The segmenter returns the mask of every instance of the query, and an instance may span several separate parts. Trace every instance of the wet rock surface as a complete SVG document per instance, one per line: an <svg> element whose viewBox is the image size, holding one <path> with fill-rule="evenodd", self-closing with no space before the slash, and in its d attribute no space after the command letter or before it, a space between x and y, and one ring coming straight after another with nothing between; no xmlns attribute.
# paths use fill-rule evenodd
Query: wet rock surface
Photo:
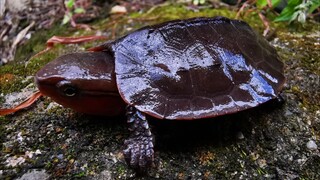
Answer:
<svg viewBox="0 0 320 180"><path fill-rule="evenodd" d="M150 118L150 122L156 141L156 166L152 168L147 176L137 178L144 179L278 179L320 179L320 139L320 57L319 53L320 45L319 29L298 33L281 30L271 42L276 48L285 65L285 75L287 80L283 93L284 103L273 101L253 109L234 114L216 118L193 121L164 121ZM136 178L135 173L126 166L122 153L124 140L129 136L125 117L98 117L79 114L54 104L47 98L42 98L38 103L26 110L4 117L0 117L0 178L28 178L33 172L45 178L63 179L70 178L115 179L131 179Z"/></svg>

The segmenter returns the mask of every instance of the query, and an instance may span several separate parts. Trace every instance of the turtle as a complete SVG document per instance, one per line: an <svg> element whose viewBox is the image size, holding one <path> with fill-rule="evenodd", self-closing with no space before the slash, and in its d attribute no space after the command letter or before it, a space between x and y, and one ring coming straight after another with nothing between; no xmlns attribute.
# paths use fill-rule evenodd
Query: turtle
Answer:
<svg viewBox="0 0 320 180"><path fill-rule="evenodd" d="M114 115L125 113L129 124L130 136L125 142L124 156L129 166L137 170L148 169L154 162L154 140L148 122L148 117L171 120L194 120L206 118L212 118L241 111L252 108L278 97L282 90L285 82L284 67L275 49L261 36L257 33L244 21L219 16L217 17L198 17L189 19L175 20L144 27L115 40L106 42L90 49L90 52L79 52L63 55L45 65L35 76L36 83L41 93L50 97L58 103L77 111L92 114Z"/></svg>

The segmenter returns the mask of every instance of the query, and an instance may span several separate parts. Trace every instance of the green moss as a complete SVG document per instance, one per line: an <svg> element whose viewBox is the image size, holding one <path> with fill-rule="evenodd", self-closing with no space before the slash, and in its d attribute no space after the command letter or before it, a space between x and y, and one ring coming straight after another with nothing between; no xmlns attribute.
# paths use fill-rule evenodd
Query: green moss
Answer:
<svg viewBox="0 0 320 180"><path fill-rule="evenodd" d="M259 168L256 169L258 175L259 174L261 176L267 174L263 169Z"/></svg>
<svg viewBox="0 0 320 180"><path fill-rule="evenodd" d="M6 94L10 92L13 92L18 91L27 85L31 81L23 81L27 75L26 72L26 70L21 62L20 63L16 63L12 62L0 68L0 92Z"/></svg>
<svg viewBox="0 0 320 180"><path fill-rule="evenodd" d="M5 118L7 117L1 116L0 117L0 150L3 151L4 151L3 146L4 139L6 136L6 130L5 125L10 122Z"/></svg>
<svg viewBox="0 0 320 180"><path fill-rule="evenodd" d="M20 46L17 50L15 58L15 61L22 61L26 60L31 57L31 55L35 54L35 53L39 52L45 48L46 42L47 40L56 35L57 35L61 36L70 34L72 31L72 29L67 29L67 27L56 24L49 30L45 29L37 31L37 33L33 35L29 41L27 41L27 43L22 46Z"/></svg>
<svg viewBox="0 0 320 180"><path fill-rule="evenodd" d="M208 17L221 16L225 16L230 18L234 18L236 14L236 13L226 9L213 9L211 8L201 9L198 11L194 11L186 8L185 6L181 5L170 5L168 6L159 6L155 8L150 10L146 13L140 14L142 13L134 13L130 14L130 18L142 21L150 21L154 22L152 24L158 23L171 20L178 19L185 19L195 17Z"/></svg>
<svg viewBox="0 0 320 180"><path fill-rule="evenodd" d="M303 74L314 74L314 78L316 75L320 75L320 58L319 49L316 44L318 41L319 35L319 31L318 24L314 24L310 22L306 25L310 28L303 31L298 30L293 32L287 32L293 29L286 30L286 29L281 30L277 35L277 36L281 41L286 43L285 48L279 48L279 53L282 59L285 63L295 67ZM316 83L316 79L311 78L308 80L298 80L297 78L297 83L292 84L291 88L286 91L288 93L292 93L296 95L299 101L299 105L301 108L305 108L312 112L315 112L319 109L320 105L317 99L319 99L319 95L316 91L317 87ZM300 85L299 81L304 83Z"/></svg>
<svg viewBox="0 0 320 180"><path fill-rule="evenodd" d="M52 168L53 166L53 164L49 161L45 164L45 168L48 170Z"/></svg>
<svg viewBox="0 0 320 180"><path fill-rule="evenodd" d="M46 64L50 61L54 59L58 56L57 52L56 52L53 50L30 60L26 67L26 70L25 70L28 75L33 75L39 70Z"/></svg>
<svg viewBox="0 0 320 180"><path fill-rule="evenodd" d="M2 96L0 96L0 104L3 104L5 102L5 98Z"/></svg>
<svg viewBox="0 0 320 180"><path fill-rule="evenodd" d="M56 27L50 30L41 30L32 36L32 38L25 44L19 47L16 52L15 61L9 63L5 65L0 68L0 91L5 94L18 91L26 86L31 83L34 79L25 80L27 76L33 76L36 72L42 66L50 60L52 59L52 53L46 53L44 57L36 58L32 59L28 61L31 56L44 49L45 49L46 43L47 40L54 35L57 34L61 35L66 29L60 26L56 26ZM39 59L47 59L45 60L39 61Z"/></svg>
<svg viewBox="0 0 320 180"><path fill-rule="evenodd" d="M26 81L24 81L25 79L24 77L18 76L13 76L13 78L7 79L5 76L1 75L0 74L0 78L2 79L0 82L0 92L7 94L12 92L16 92L22 89L27 86L27 85L31 83L32 80L31 79Z"/></svg>
<svg viewBox="0 0 320 180"><path fill-rule="evenodd" d="M79 173L74 175L74 177L78 178L86 176L86 172L82 171Z"/></svg>
<svg viewBox="0 0 320 180"><path fill-rule="evenodd" d="M292 57L294 54L295 59L299 59L299 67L304 67L319 75L320 75L320 63L319 59L320 59L319 49L317 45L315 45L318 40L318 35L316 35L320 32L318 30L314 28L314 27L318 26L315 23L313 28L311 27L310 28L310 29L303 32L288 33L283 30L284 33L280 33L279 32L278 37L284 41L290 39L290 44L291 48L295 50L294 52L290 51L287 50L282 52L282 56L284 61L292 61Z"/></svg>
<svg viewBox="0 0 320 180"><path fill-rule="evenodd" d="M118 175L119 173L120 176L125 174L126 172L127 167L121 164L119 165L118 165L116 169Z"/></svg>
<svg viewBox="0 0 320 180"><path fill-rule="evenodd" d="M226 8L216 9L210 8L206 8L200 9L196 11L188 9L184 5L174 4L164 6L159 6L150 10L145 13L141 13L137 12L130 14L130 18L134 20L141 21L150 21L150 24L155 24L160 23L166 21L177 19L185 19L195 17L205 17L224 16L233 19L235 19L237 13L236 10L232 11L232 10ZM252 26L252 27L262 33L265 28L257 12L253 12L249 14L240 18L245 21ZM267 17L269 19L270 26L277 29L280 28L282 29L286 27L286 23L275 23L270 20L274 18L275 14L269 13ZM135 25L133 28L137 28Z"/></svg>

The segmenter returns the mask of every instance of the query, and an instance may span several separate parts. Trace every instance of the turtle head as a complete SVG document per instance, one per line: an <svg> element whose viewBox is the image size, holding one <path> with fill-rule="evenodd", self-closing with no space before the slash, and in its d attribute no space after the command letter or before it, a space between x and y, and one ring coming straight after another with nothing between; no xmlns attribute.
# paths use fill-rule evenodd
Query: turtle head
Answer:
<svg viewBox="0 0 320 180"><path fill-rule="evenodd" d="M114 65L114 58L110 53L104 52L86 52L84 53L73 53L64 55L48 63L40 70L35 74L35 80L39 90L43 95L51 97L56 102L62 105L73 109L79 112L98 115L117 115L123 111L124 103L119 94L118 91L115 78Z"/></svg>

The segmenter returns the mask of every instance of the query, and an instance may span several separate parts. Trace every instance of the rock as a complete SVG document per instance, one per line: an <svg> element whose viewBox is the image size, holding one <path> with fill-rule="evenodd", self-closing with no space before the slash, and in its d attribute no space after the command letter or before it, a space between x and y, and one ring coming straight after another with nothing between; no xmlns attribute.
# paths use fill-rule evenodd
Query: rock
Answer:
<svg viewBox="0 0 320 180"><path fill-rule="evenodd" d="M110 171L109 170L106 170L102 171L97 177L93 178L97 180L101 179L105 180L109 180L113 179Z"/></svg>
<svg viewBox="0 0 320 180"><path fill-rule="evenodd" d="M58 154L57 157L60 161L61 160L64 158L64 155L62 154Z"/></svg>
<svg viewBox="0 0 320 180"><path fill-rule="evenodd" d="M1 2L0 0L0 17L2 17L5 11L5 8L6 0L2 0ZM1 62L1 61L0 60L0 62Z"/></svg>
<svg viewBox="0 0 320 180"><path fill-rule="evenodd" d="M308 149L313 150L317 150L318 147L316 143L314 142L316 141L311 140L309 142L308 140L307 147Z"/></svg>
<svg viewBox="0 0 320 180"><path fill-rule="evenodd" d="M259 159L257 162L260 168L263 168L267 166L267 162L266 164L267 161L264 159Z"/></svg>
<svg viewBox="0 0 320 180"><path fill-rule="evenodd" d="M112 8L110 12L110 14L123 14L127 13L127 11L126 7L117 5L113 7Z"/></svg>
<svg viewBox="0 0 320 180"><path fill-rule="evenodd" d="M31 170L29 171L21 176L21 177L16 180L44 180L49 179L49 175L44 171L46 170Z"/></svg>
<svg viewBox="0 0 320 180"><path fill-rule="evenodd" d="M36 155L40 155L41 153L41 152L38 148L35 152Z"/></svg>
<svg viewBox="0 0 320 180"><path fill-rule="evenodd" d="M289 110L286 110L284 115L286 116L290 116L294 114Z"/></svg>
<svg viewBox="0 0 320 180"><path fill-rule="evenodd" d="M14 156L13 157L9 157L6 161L7 167L16 167L16 166L21 164L25 162L25 158L24 157L20 157Z"/></svg>
<svg viewBox="0 0 320 180"><path fill-rule="evenodd" d="M4 97L5 102L2 104L2 108L9 108L14 107L20 104L21 102L25 101L26 97L28 97L32 95L36 90L35 87L27 86L27 87L21 90L21 92L16 92L8 94L7 93Z"/></svg>
<svg viewBox="0 0 320 180"><path fill-rule="evenodd" d="M244 139L244 136L242 132L238 132L237 135L237 139L241 140Z"/></svg>

